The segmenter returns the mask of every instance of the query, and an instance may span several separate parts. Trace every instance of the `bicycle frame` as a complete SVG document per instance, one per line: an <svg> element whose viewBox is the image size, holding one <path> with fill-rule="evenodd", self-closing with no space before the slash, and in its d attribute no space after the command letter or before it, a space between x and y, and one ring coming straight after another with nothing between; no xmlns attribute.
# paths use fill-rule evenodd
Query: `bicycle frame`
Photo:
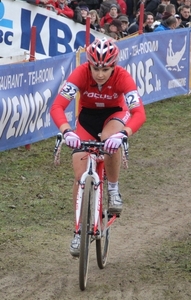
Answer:
<svg viewBox="0 0 191 300"><path fill-rule="evenodd" d="M112 214L108 221L107 216L107 212L102 212L103 206L103 188L105 172L104 171L104 155L100 155L99 151L94 151L91 147L91 151L86 153L82 159L87 159L87 164L86 171L83 173L79 182L79 186L77 195L76 204L76 219L75 232L80 234L80 219L82 206L83 196L86 178L90 175L92 178L93 187L95 192L93 207L94 212L93 216L92 225L92 230L89 234L95 237L93 238L100 239L103 235L106 230L115 220L117 216ZM103 216L105 219L105 224L104 228L101 228L102 220ZM99 142L95 142L95 145L100 144Z"/></svg>

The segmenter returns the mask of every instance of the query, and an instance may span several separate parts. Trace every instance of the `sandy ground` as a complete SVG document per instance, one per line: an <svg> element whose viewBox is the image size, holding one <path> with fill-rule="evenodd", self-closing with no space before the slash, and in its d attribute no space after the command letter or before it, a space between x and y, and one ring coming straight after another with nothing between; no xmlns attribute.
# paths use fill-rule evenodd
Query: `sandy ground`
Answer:
<svg viewBox="0 0 191 300"><path fill-rule="evenodd" d="M189 148L183 160L176 161L169 173L169 181L154 187L148 184L142 192L129 193L128 189L123 188L122 195L128 200L124 205L123 213L112 228L109 258L106 268L102 270L98 268L95 255L95 245L92 243L87 289L83 292L79 290L78 275L78 260L71 257L69 253L69 246L71 238L71 230L64 230L63 235L50 236L45 232L36 232L36 236L33 236L27 247L22 248L22 242L15 244L11 242L1 246L1 263L10 256L10 264L1 269L0 282L0 300L38 300L103 299L152 300L183 300L191 299L191 277L184 278L176 277L167 279L166 274L159 275L157 269L154 270L154 261L157 265L157 254L165 240L179 240L184 236L190 237L191 231L191 191L190 178L191 152ZM46 233L46 237L41 236Z"/></svg>

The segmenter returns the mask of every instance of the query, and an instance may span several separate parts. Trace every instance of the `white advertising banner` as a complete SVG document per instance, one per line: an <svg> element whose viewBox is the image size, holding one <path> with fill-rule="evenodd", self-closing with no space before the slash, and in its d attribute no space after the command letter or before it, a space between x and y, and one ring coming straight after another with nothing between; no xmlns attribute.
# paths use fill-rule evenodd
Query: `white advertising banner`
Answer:
<svg viewBox="0 0 191 300"><path fill-rule="evenodd" d="M30 52L31 30L32 25L36 27L36 52L35 57L39 59L42 58L51 57L66 53L72 52L76 50L80 47L84 47L86 39L86 26L75 22L71 19L56 15L56 13L45 8L30 4L24 1L2 0L0 3L0 57L6 57L18 55L22 55L26 52ZM90 42L96 37L104 35L91 29Z"/></svg>

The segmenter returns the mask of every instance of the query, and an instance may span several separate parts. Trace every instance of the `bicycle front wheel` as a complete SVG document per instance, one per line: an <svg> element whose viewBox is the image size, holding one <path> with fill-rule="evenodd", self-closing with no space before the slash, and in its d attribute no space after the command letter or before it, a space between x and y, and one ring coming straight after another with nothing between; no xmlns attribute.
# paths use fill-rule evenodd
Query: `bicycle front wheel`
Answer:
<svg viewBox="0 0 191 300"><path fill-rule="evenodd" d="M85 183L85 187L83 195L82 215L81 220L82 224L81 233L80 252L79 263L79 282L81 291L85 290L87 282L88 275L89 255L89 250L91 238L90 231L92 230L91 226L91 205L94 194L94 188L92 182L92 177L88 176Z"/></svg>

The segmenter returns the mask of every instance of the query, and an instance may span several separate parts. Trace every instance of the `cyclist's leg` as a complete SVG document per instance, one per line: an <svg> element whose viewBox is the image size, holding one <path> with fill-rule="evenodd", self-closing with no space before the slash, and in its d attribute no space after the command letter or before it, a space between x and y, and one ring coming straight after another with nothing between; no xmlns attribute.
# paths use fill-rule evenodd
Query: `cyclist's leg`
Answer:
<svg viewBox="0 0 191 300"><path fill-rule="evenodd" d="M74 204L74 208L75 210L75 205L78 188L78 182L86 169L86 160L82 160L81 158L85 156L84 152L82 152L74 151L72 158L73 169L74 173L74 177L73 194ZM91 135L81 126L79 122L78 121L76 128L76 133L80 138L82 140L95 140L95 138Z"/></svg>
<svg viewBox="0 0 191 300"><path fill-rule="evenodd" d="M73 197L74 215L74 227L75 229L76 219L76 205L77 193L79 185L78 183L81 177L81 176L86 169L86 160L84 160L80 159L84 156L84 152L76 152L78 153L74 153L72 159L74 174L73 193ZM81 238L80 234L76 233L75 233L73 238L71 241L70 250L70 254L75 257L79 257L80 251L80 244Z"/></svg>
<svg viewBox="0 0 191 300"><path fill-rule="evenodd" d="M104 160L107 178L108 180L108 196L109 208L109 212L114 213L120 213L122 210L122 201L118 186L118 181L121 164L121 149L120 149L115 153L110 156L106 155L105 156L105 160ZM101 139L104 140L113 134L114 134L124 129L124 123L122 118L121 118L110 116L110 120L106 121L102 133ZM122 117L124 112L120 112L113 115L117 116L116 115L116 114L121 117Z"/></svg>
<svg viewBox="0 0 191 300"><path fill-rule="evenodd" d="M108 181L114 182L118 181L120 169L121 159L121 153L120 148L117 152L110 156L106 155L105 158L105 167ZM124 126L123 122L119 119L115 118L114 120L111 115L109 122L106 121L102 131L101 138L101 140L105 140L106 139L113 134L114 134L122 130L123 130Z"/></svg>
<svg viewBox="0 0 191 300"><path fill-rule="evenodd" d="M119 177L120 168L121 160L121 153L120 148L117 152L110 156L109 155L105 155L105 162L104 160L106 172L108 181L111 182L117 182ZM124 125L120 122L117 120L110 120L104 127L102 133L102 140L104 140L113 134L123 129Z"/></svg>

